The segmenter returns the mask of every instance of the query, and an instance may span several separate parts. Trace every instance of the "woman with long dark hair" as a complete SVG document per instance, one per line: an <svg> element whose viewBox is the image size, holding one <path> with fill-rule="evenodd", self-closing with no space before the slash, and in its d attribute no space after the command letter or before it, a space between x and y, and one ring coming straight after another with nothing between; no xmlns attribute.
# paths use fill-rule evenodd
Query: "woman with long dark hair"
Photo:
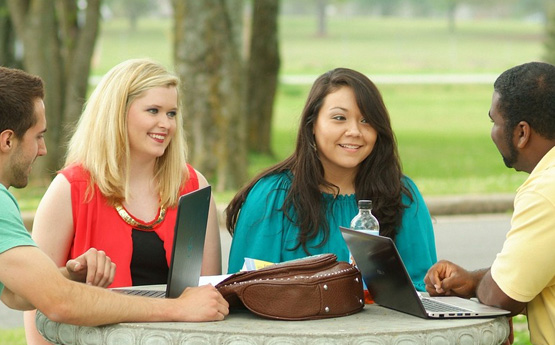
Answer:
<svg viewBox="0 0 555 345"><path fill-rule="evenodd" d="M237 194L226 209L226 225L233 237L228 273L239 271L247 257L272 262L280 262L321 253L335 253L341 261L349 261L349 252L338 226L349 227L351 219L358 213L357 200L372 199L373 213L380 222L380 235L392 238L395 242L417 289L425 291L423 279L429 267L436 262L435 240L429 212L416 186L411 179L403 175L395 138L388 113L378 89L365 75L351 69L337 68L320 76L313 85L302 113L295 152L288 158L258 175Z"/></svg>

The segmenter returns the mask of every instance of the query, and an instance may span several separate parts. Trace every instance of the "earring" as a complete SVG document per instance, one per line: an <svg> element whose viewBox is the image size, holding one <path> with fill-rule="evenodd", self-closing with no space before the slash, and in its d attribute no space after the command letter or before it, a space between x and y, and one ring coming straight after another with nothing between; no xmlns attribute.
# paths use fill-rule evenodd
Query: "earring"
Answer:
<svg viewBox="0 0 555 345"><path fill-rule="evenodd" d="M318 152L317 148L314 142L311 142L310 145L312 149L314 152Z"/></svg>

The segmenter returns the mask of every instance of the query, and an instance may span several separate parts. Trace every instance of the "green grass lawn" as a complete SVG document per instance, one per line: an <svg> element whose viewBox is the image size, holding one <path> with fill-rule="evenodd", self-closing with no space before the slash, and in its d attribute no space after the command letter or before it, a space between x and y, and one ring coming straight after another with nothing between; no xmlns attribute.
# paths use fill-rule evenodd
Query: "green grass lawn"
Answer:
<svg viewBox="0 0 555 345"><path fill-rule="evenodd" d="M281 47L284 59L282 71L287 74L318 74L341 65L369 73L405 73L409 74L424 73L497 73L521 61L540 58L543 46L539 43L542 36L541 25L537 23L526 23L509 20L484 20L458 21L455 33L449 32L445 18L428 19L384 18L364 17L337 17L328 21L328 36L324 38L315 37L316 22L314 17L287 17L280 20Z"/></svg>
<svg viewBox="0 0 555 345"><path fill-rule="evenodd" d="M333 17L328 20L328 37L315 37L316 21L312 16L281 16L279 23L282 66L280 75L306 75L315 76L335 67L342 66L357 69L369 75L400 74L498 74L513 65L542 58L542 24L510 20L487 20L459 21L455 33L448 32L446 19L418 19L355 17ZM484 84L434 85L382 85L378 84L390 113L397 137L405 173L413 178L425 195L484 193L512 193L524 179L525 175L506 169L489 136L490 124L487 116L493 86ZM171 67L171 20L151 20L144 18L139 24L137 32L129 32L126 21L114 20L103 23L92 74L99 75L126 58L149 56ZM299 116L305 101L310 85L292 85L280 84L276 101L272 143L276 157L249 155L249 172L251 176L262 169L289 155L293 150ZM225 193L221 199L228 200L233 193Z"/></svg>
<svg viewBox="0 0 555 345"><path fill-rule="evenodd" d="M543 54L543 25L539 23L510 20L494 20L490 19L458 21L455 32L449 32L446 18L420 19L336 16L328 19L328 35L324 37L315 37L317 24L315 16L282 16L279 21L280 52L282 60L281 75L317 75L336 67L348 67L372 74L466 73L498 73L516 64L541 58ZM152 57L168 66L172 66L172 19L142 18L135 32L130 32L126 20L116 19L107 21L102 24L93 66L93 74L101 75L119 62L132 57Z"/></svg>
<svg viewBox="0 0 555 345"><path fill-rule="evenodd" d="M25 333L23 328L17 328L15 329L0 329L0 344L5 345L26 345Z"/></svg>

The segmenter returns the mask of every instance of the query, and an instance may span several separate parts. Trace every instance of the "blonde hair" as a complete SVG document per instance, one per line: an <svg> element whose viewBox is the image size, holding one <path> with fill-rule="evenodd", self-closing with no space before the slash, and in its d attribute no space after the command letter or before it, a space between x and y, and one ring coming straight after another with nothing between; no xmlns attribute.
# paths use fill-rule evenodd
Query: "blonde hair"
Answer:
<svg viewBox="0 0 555 345"><path fill-rule="evenodd" d="M179 79L161 65L148 59L131 59L116 65L104 76L87 101L74 133L70 140L65 162L65 166L79 164L89 172L91 178L88 198L92 197L93 188L95 183L111 205L129 198L129 178L130 154L128 134L127 114L131 103L146 91L156 87L179 87ZM183 127L183 121L178 91L178 113L176 117L176 132L163 155L155 161L155 178L158 182L158 187L162 206L173 206L177 204L180 188L188 178L188 171L186 167L186 145Z"/></svg>

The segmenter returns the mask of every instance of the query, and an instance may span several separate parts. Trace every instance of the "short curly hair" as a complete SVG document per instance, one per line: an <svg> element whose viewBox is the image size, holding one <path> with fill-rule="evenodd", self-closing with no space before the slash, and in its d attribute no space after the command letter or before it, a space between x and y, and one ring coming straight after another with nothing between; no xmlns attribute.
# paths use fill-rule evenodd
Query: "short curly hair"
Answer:
<svg viewBox="0 0 555 345"><path fill-rule="evenodd" d="M494 89L499 95L498 107L502 116L506 121L506 130L511 132L520 121L526 121L538 134L547 139L555 139L555 66L547 63L539 62L530 62L512 68L502 73L497 79L494 84Z"/></svg>

